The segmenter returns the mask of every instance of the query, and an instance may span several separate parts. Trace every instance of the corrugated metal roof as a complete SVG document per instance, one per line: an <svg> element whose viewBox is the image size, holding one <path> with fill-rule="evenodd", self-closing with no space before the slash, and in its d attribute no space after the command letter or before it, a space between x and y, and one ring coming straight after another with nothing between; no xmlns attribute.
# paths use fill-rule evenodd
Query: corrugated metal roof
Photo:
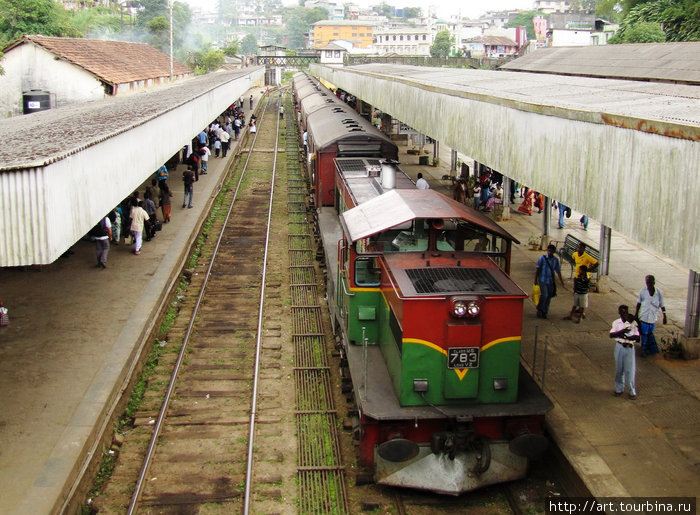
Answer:
<svg viewBox="0 0 700 515"><path fill-rule="evenodd" d="M700 84L700 42L680 42L678 43L659 43L629 44L571 47L555 47L540 49L517 59L501 67L502 70L531 72L650 81L675 82L696 85Z"/></svg>
<svg viewBox="0 0 700 515"><path fill-rule="evenodd" d="M554 116L566 119L616 126L695 141L700 141L700 88L694 85L557 75L541 73L525 73L505 71L430 68L375 63L350 67L348 71L387 80L405 82L427 90L494 104L529 112ZM700 51L700 43L695 47Z"/></svg>
<svg viewBox="0 0 700 515"><path fill-rule="evenodd" d="M479 36L467 40L467 43L480 43L485 45L494 46L500 46L498 45L516 47L518 46L516 42L509 38L501 36Z"/></svg>
<svg viewBox="0 0 700 515"><path fill-rule="evenodd" d="M8 45L4 51L6 53L19 45L33 43L53 54L89 72L105 82L112 84L119 84L170 76L170 57L162 52L144 43L139 43L116 41L106 41L94 39L51 37L36 35L26 35ZM191 74L191 70L174 59L172 72L176 75Z"/></svg>
<svg viewBox="0 0 700 515"><path fill-rule="evenodd" d="M239 71L214 73L190 79L131 95L72 105L12 118L0 120L0 167L0 171L44 166L78 152L83 149L140 125L203 95L225 83L251 73L256 68L247 68Z"/></svg>

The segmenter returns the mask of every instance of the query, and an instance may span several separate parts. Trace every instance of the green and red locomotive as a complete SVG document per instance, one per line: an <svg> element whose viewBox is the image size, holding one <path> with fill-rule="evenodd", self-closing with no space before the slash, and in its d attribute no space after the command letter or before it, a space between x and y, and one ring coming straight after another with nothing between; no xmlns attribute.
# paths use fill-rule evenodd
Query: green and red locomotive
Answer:
<svg viewBox="0 0 700 515"><path fill-rule="evenodd" d="M525 476L529 458L539 455L547 446L543 433L544 413L552 407L550 402L519 365L523 304L527 296L509 277L511 245L517 240L489 218L437 192L419 189L394 163L370 158L336 158L335 207L319 209L319 224L328 263L328 296L331 313L342 338L360 419L360 464L374 468L377 483L455 494Z"/></svg>

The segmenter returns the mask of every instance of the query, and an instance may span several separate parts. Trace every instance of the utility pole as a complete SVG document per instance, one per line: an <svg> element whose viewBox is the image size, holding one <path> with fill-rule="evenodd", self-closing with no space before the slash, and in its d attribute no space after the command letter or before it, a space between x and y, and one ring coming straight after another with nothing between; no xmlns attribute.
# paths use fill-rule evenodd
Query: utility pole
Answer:
<svg viewBox="0 0 700 515"><path fill-rule="evenodd" d="M169 0L169 35L170 57L170 82L174 81L173 80L173 0Z"/></svg>

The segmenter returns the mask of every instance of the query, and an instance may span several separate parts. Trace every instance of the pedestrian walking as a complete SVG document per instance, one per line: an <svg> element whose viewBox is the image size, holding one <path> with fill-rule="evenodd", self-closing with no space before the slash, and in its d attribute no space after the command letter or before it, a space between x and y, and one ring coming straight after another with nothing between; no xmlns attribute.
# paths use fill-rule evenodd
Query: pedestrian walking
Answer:
<svg viewBox="0 0 700 515"><path fill-rule="evenodd" d="M665 306L662 293L659 289L655 287L655 277L652 275L646 275L645 280L646 286L641 290L639 294L635 312L635 318L639 321L641 337L641 344L640 355L643 356L657 354L659 351L654 333L655 325L660 310L662 313L662 323L665 325L667 321Z"/></svg>
<svg viewBox="0 0 700 515"><path fill-rule="evenodd" d="M183 174L184 190L183 208L187 207L192 209L193 197L193 186L195 181L194 172L192 169L188 168Z"/></svg>
<svg viewBox="0 0 700 515"><path fill-rule="evenodd" d="M254 100L253 101L253 96L251 93L249 101L250 110L253 110L253 106Z"/></svg>
<svg viewBox="0 0 700 515"><path fill-rule="evenodd" d="M552 298L556 297L557 291L555 279L556 274L559 278L563 289L566 289L560 270L560 266L559 259L554 255L556 248L553 244L549 244L544 255L540 256L537 262L534 283L539 285L540 289L540 300L537 306L537 318L547 318L550 304Z"/></svg>
<svg viewBox="0 0 700 515"><path fill-rule="evenodd" d="M637 394L635 383L636 368L634 346L634 342L639 341L640 338L638 329L634 321L634 317L628 313L628 306L624 305L619 305L618 312L620 317L613 322L611 330L609 334L610 338L615 338L616 342L614 355L616 370L614 384L614 396L618 397L623 395L625 386L627 387L628 395L630 400L636 400Z"/></svg>
<svg viewBox="0 0 700 515"><path fill-rule="evenodd" d="M130 228L134 238L134 254L139 256L143 243L143 232L147 227L149 216L147 212L143 208L144 202L140 199L131 211L131 226Z"/></svg>
<svg viewBox="0 0 700 515"><path fill-rule="evenodd" d="M110 246L109 243L112 237L111 224L108 216L104 216L98 222L89 232L91 238L95 243L96 246L97 268L105 269Z"/></svg>

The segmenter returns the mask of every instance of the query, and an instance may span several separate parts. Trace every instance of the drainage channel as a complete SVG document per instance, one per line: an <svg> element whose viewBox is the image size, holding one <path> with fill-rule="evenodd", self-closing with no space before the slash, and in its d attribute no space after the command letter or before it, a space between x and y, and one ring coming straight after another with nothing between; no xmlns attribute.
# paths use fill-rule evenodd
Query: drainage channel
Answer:
<svg viewBox="0 0 700 515"><path fill-rule="evenodd" d="M288 117L286 123L287 139L286 152L288 176L289 254L289 265L296 396L296 419L298 442L299 513L318 514L324 513L347 514L349 510L347 502L346 477L341 454L337 415L333 398L332 381L328 358L328 344L324 330L323 312L319 303L318 286L319 282L315 267L315 247L311 223L313 215L307 205L308 193L307 186L300 160L298 129L293 119ZM286 112L294 112L291 101L287 99Z"/></svg>

